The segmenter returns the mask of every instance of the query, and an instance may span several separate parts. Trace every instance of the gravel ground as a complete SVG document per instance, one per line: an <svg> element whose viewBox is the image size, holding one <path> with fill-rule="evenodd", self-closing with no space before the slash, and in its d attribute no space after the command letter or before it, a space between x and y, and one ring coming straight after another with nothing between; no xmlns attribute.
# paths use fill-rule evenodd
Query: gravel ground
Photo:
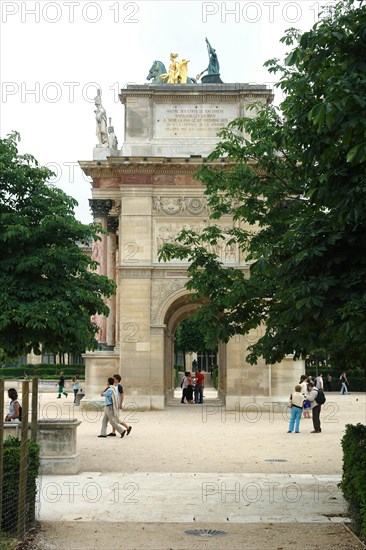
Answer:
<svg viewBox="0 0 366 550"><path fill-rule="evenodd" d="M64 418L75 417L83 421L78 430L78 451L81 455L81 472L195 472L252 473L255 481L255 473L342 474L342 456L341 441L346 424L366 423L366 405L365 394L352 394L345 397L335 393L329 395L322 412L322 434L311 434L312 420L302 419L299 434L287 434L288 421L285 413L270 414L263 411L251 412L247 411L227 412L221 407L176 404L163 411L141 412L133 410L126 412L126 422L133 426L131 434L124 438L98 439L101 421L99 413L85 413L71 406L71 396L61 401L49 394L41 395L40 410L46 410L50 419L52 409ZM343 523L266 523L244 524L235 523L202 525L194 523L140 523L136 513L136 522L122 523L101 522L41 522L41 529L22 547L27 550L143 550L188 549L194 546L200 550L213 549L281 550L301 546L307 549L340 550L365 548ZM206 536L194 537L183 532L190 529L206 529L226 531L230 534L220 537ZM177 494L177 507L184 505ZM267 462L271 459L279 459L287 462ZM45 405L50 403L56 404L53 408Z"/></svg>

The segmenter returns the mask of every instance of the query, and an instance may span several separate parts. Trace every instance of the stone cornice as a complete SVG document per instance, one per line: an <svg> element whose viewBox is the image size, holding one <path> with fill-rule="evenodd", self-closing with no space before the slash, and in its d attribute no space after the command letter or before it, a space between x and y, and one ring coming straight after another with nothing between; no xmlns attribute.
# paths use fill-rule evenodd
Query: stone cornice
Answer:
<svg viewBox="0 0 366 550"><path fill-rule="evenodd" d="M269 103L273 101L273 92L265 85L238 83L229 84L224 82L223 84L180 84L182 85L173 84L151 85L153 84L135 85L129 85L125 88L121 90L119 97L121 102L125 104L127 99L140 98L142 97L147 98L154 97L155 102L163 101L171 103L172 101L197 102L198 99L204 97L206 101L237 102L239 98L245 97L252 98L263 98Z"/></svg>
<svg viewBox="0 0 366 550"><path fill-rule="evenodd" d="M155 176L161 175L170 176L184 175L191 176L205 165L212 166L230 167L234 164L224 159L216 162L206 162L206 159L194 157L179 158L161 157L109 157L104 161L79 161L80 166L86 175L95 178L99 178L118 177L127 174L137 174Z"/></svg>

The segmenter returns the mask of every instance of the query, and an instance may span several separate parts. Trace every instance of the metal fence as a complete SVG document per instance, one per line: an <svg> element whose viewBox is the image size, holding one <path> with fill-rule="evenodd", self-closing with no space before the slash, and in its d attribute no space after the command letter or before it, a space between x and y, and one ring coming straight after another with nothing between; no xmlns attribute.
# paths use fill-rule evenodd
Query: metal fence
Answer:
<svg viewBox="0 0 366 550"><path fill-rule="evenodd" d="M5 432L4 425L4 417L0 419L0 513L1 531L21 541L26 537L27 533L34 525L38 515L38 505L39 499L37 498L38 486L39 448L35 445L37 438L37 415L38 393L38 379L31 380L31 394L29 380L22 382L22 417L21 421L12 422L15 428L14 433L15 437L4 439ZM0 378L0 409L2 416L4 413L4 380Z"/></svg>

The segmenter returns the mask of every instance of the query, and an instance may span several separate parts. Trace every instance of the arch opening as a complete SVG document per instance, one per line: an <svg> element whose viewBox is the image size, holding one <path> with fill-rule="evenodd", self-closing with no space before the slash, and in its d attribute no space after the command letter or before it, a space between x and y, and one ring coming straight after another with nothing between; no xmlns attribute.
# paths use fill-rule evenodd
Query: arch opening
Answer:
<svg viewBox="0 0 366 550"><path fill-rule="evenodd" d="M206 349L202 332L192 319L194 313L204 301L193 301L191 295L187 293L176 298L167 308L164 316L165 334L164 342L165 392L167 402L173 399L178 403L182 396L181 382L186 371L196 373L199 366L204 374L206 392L210 399L217 398L218 393L216 385L218 380L217 373L217 366L221 361L225 348L224 344L219 345L214 349ZM198 334L194 333L196 327Z"/></svg>

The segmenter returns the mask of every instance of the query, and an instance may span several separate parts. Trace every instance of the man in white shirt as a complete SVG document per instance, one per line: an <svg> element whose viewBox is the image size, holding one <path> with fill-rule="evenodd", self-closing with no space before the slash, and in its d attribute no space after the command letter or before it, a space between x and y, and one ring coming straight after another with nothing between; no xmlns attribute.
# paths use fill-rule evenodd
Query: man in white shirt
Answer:
<svg viewBox="0 0 366 550"><path fill-rule="evenodd" d="M315 380L315 387L318 389L322 389L323 391L323 382L322 373L319 373L318 377Z"/></svg>

